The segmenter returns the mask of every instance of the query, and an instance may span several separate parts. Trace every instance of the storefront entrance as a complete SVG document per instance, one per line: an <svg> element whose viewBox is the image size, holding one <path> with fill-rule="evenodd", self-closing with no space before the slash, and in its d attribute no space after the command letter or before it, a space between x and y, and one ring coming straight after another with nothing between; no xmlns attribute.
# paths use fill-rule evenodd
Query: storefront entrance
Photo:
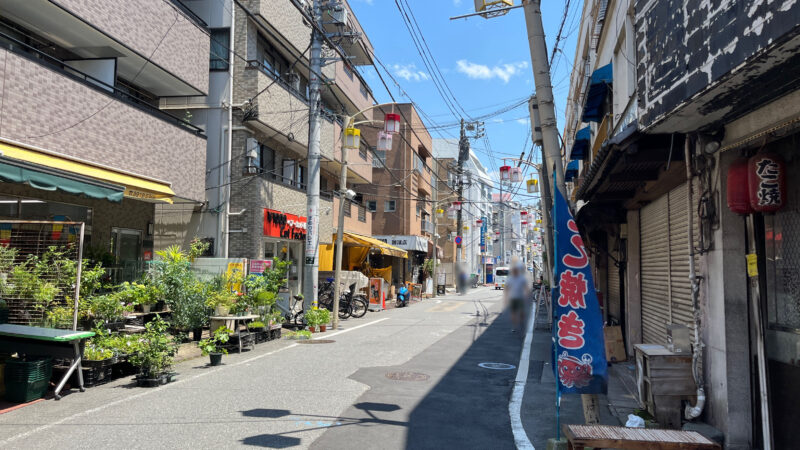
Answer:
<svg viewBox="0 0 800 450"><path fill-rule="evenodd" d="M288 280L288 286L291 296L297 295L302 292L303 256L303 250L304 244L300 241L291 241L268 238L264 238L264 243L265 249L264 258L269 260L277 258L291 262L287 276Z"/></svg>
<svg viewBox="0 0 800 450"><path fill-rule="evenodd" d="M765 274L762 284L765 288L762 294L765 323L765 340L774 446L777 449L796 447L796 424L800 423L800 410L797 406L800 401L800 318L800 184L796 181L800 175L800 158L794 157L791 151L779 152L786 160L787 184L786 206L776 213L763 215L763 232L759 233L763 239L764 251Z"/></svg>

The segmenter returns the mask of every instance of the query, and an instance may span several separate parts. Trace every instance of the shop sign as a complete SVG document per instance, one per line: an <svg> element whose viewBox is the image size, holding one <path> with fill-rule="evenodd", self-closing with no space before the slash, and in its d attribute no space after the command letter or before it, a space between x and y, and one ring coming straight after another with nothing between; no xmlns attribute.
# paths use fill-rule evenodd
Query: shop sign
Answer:
<svg viewBox="0 0 800 450"><path fill-rule="evenodd" d="M553 340L555 344L554 356L556 360L554 366L559 394L564 393L594 394L606 392L608 376L600 301L595 290L588 255L574 219L564 198L559 190L555 188L553 214L556 234L555 253L557 255L554 274L558 281L551 291L554 310Z"/></svg>
<svg viewBox="0 0 800 450"><path fill-rule="evenodd" d="M763 153L751 157L749 161L748 179L750 206L757 212L774 212L782 208L786 202L786 175L785 163L781 157L775 154Z"/></svg>
<svg viewBox="0 0 800 450"><path fill-rule="evenodd" d="M268 260L250 260L249 269L249 274L256 274L260 275L267 271L271 269L273 261L270 259Z"/></svg>
<svg viewBox="0 0 800 450"><path fill-rule="evenodd" d="M406 235L381 235L372 237L386 243L404 250L411 251L428 252L428 240L420 236Z"/></svg>
<svg viewBox="0 0 800 450"><path fill-rule="evenodd" d="M302 217L265 208L264 213L263 232L265 236L273 237L292 240L306 240L306 233L307 221L306 217Z"/></svg>

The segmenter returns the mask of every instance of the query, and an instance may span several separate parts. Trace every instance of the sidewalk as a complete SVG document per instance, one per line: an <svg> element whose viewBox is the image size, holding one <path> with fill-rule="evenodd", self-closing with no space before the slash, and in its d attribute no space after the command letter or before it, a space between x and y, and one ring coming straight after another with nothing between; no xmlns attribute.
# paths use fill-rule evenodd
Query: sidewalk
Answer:
<svg viewBox="0 0 800 450"><path fill-rule="evenodd" d="M540 312L533 334L531 347L529 373L521 410L523 425L532 445L537 449L547 449L547 439L561 437L561 430L557 431L556 416L556 380L552 365L552 347L551 332L544 312ZM581 424L585 423L580 395L563 395L561 399L560 412L560 424ZM619 419L610 411L608 395L599 395L599 411L601 424L610 425L621 425ZM614 398L620 385L613 378L609 380L609 395Z"/></svg>

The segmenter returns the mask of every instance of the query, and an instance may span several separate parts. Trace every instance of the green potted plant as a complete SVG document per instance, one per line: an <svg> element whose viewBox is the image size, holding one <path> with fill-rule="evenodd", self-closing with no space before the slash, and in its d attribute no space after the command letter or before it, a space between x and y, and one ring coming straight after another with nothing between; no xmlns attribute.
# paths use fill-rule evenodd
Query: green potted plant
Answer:
<svg viewBox="0 0 800 450"><path fill-rule="evenodd" d="M232 307L234 306L236 299L236 294L233 293L227 290L223 286L223 288L215 290L209 293L209 295L206 301L206 305L214 310L214 314L217 316L228 316Z"/></svg>
<svg viewBox="0 0 800 450"><path fill-rule="evenodd" d="M145 325L145 333L140 336L134 352L129 355L129 362L140 371L136 379L138 386L153 387L169 382L172 378L170 371L174 362L173 358L177 350L177 346L167 333L168 323L158 316L154 320Z"/></svg>
<svg viewBox="0 0 800 450"><path fill-rule="evenodd" d="M121 285L117 294L119 299L122 303L129 304L140 307L143 313L149 313L153 305L157 304L161 296L159 288L153 284L144 284L135 282L131 283L126 282Z"/></svg>
<svg viewBox="0 0 800 450"><path fill-rule="evenodd" d="M330 323L330 311L324 308L319 308L321 309L317 309L319 316L319 324L320 332L326 332L327 324Z"/></svg>
<svg viewBox="0 0 800 450"><path fill-rule="evenodd" d="M133 311L133 305L129 303L122 303L116 292L109 294L97 295L87 299L88 307L88 312L91 319L102 324L106 328L113 330L118 330L124 327L124 319L126 314Z"/></svg>
<svg viewBox="0 0 800 450"><path fill-rule="evenodd" d="M316 332L317 328L324 323L326 323L325 318L323 311L328 312L324 309L320 309L314 305L310 310L306 311L305 316L305 320L308 327L309 331L313 333Z"/></svg>
<svg viewBox="0 0 800 450"><path fill-rule="evenodd" d="M82 366L85 370L83 372L85 385L90 387L110 380L112 375L112 366L117 363L117 358L113 350L93 345L89 345L84 350Z"/></svg>
<svg viewBox="0 0 800 450"><path fill-rule="evenodd" d="M233 330L223 326L214 331L212 336L207 339L202 340L198 342L198 346L201 350L203 356L210 356L210 366L216 366L221 364L222 355L228 353L226 349L220 346L229 342L231 332L233 334Z"/></svg>

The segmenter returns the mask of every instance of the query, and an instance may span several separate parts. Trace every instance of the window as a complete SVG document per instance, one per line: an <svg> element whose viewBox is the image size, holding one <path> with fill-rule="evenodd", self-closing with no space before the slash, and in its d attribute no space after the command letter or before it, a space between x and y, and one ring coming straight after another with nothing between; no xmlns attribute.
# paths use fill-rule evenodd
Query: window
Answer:
<svg viewBox="0 0 800 450"><path fill-rule="evenodd" d="M261 171L267 179L276 179L275 168L275 151L269 147L261 143L260 149L261 155L260 154L261 167Z"/></svg>
<svg viewBox="0 0 800 450"><path fill-rule="evenodd" d="M368 92L366 86L362 83L360 83L360 91L362 95L366 98L368 97Z"/></svg>
<svg viewBox="0 0 800 450"><path fill-rule="evenodd" d="M359 149L359 155L361 158L362 159L366 161L367 159L367 150L364 146L360 146Z"/></svg>
<svg viewBox="0 0 800 450"><path fill-rule="evenodd" d="M344 71L352 81L353 78L353 71L352 67L348 64L347 63L343 63L344 69Z"/></svg>
<svg viewBox="0 0 800 450"><path fill-rule="evenodd" d="M425 169L425 165L421 157L416 153L414 153L414 170L420 173L420 174L424 172Z"/></svg>
<svg viewBox="0 0 800 450"><path fill-rule="evenodd" d="M377 201L373 201L367 201L367 210L370 212L376 212L377 210Z"/></svg>
<svg viewBox="0 0 800 450"><path fill-rule="evenodd" d="M384 211L387 212L395 212L396 210L396 201L394 200L386 200L385 203Z"/></svg>
<svg viewBox="0 0 800 450"><path fill-rule="evenodd" d="M298 166L298 170L297 177L298 187L305 188L307 180L306 179L307 168L301 165Z"/></svg>
<svg viewBox="0 0 800 450"><path fill-rule="evenodd" d="M282 164L283 171L282 175L284 184L293 185L295 184L295 180L296 164L295 160L289 159L283 159Z"/></svg>
<svg viewBox="0 0 800 450"><path fill-rule="evenodd" d="M261 70L274 78L280 79L289 88L304 98L308 98L308 79L290 67L289 61L273 46L263 37L259 35L258 44L258 57L261 64Z"/></svg>
<svg viewBox="0 0 800 450"><path fill-rule="evenodd" d="M346 199L343 199L344 203L344 216L347 217L351 217L351 211L352 201L348 199L344 198Z"/></svg>
<svg viewBox="0 0 800 450"><path fill-rule="evenodd" d="M230 28L222 28L218 29L210 29L210 60L209 69L213 71L218 70L227 71L229 68L229 48Z"/></svg>
<svg viewBox="0 0 800 450"><path fill-rule="evenodd" d="M372 167L377 168L384 168L385 161L386 157L386 152L384 151L375 150L372 162Z"/></svg>

